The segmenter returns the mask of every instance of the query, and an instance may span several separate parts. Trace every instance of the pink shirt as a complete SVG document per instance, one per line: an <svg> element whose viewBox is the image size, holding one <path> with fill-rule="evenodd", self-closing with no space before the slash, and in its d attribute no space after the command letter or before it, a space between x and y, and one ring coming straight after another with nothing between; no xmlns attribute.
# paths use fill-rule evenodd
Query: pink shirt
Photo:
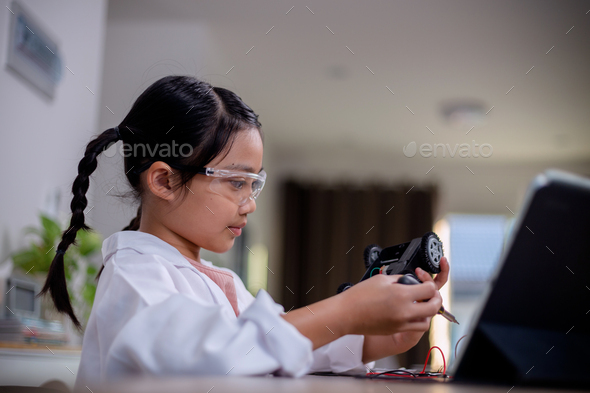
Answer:
<svg viewBox="0 0 590 393"><path fill-rule="evenodd" d="M189 262L193 266L202 273L208 276L211 280L217 284L227 297L237 317L239 314L236 290L232 274L217 268L207 266L188 257L184 256Z"/></svg>

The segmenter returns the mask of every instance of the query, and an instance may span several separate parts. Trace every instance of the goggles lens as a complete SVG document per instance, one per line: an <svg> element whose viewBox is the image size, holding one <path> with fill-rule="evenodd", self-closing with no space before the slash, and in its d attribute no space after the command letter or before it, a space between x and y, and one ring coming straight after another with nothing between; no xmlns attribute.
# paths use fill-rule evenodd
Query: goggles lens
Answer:
<svg viewBox="0 0 590 393"><path fill-rule="evenodd" d="M210 190L217 194L225 197L237 204L239 206L243 206L250 200L255 200L263 189L266 179L266 172L263 170L258 174L246 172L202 167L195 167L179 164L167 163L172 167L181 170L193 171L193 173L205 175L212 178L210 185ZM134 173L139 174L151 166L154 161L149 161L134 171Z"/></svg>
<svg viewBox="0 0 590 393"><path fill-rule="evenodd" d="M237 171L221 170L210 168L205 168L206 176L212 176L213 178L210 184L210 189L215 193L225 197L235 203L239 206L243 206L251 200L255 200L263 189L266 178L266 172L262 171L258 174Z"/></svg>

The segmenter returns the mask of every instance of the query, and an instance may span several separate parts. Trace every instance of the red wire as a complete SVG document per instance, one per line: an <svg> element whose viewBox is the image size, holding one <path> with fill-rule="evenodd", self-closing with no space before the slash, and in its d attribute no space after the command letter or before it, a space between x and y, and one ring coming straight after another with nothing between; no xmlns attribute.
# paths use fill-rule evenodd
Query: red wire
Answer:
<svg viewBox="0 0 590 393"><path fill-rule="evenodd" d="M406 378L415 378L415 375L408 375L400 374L386 373L371 372L366 374L367 375L382 375L399 377ZM441 378L438 376L426 376L424 377L420 377L423 378Z"/></svg>
<svg viewBox="0 0 590 393"><path fill-rule="evenodd" d="M446 360L443 351L437 346L432 346L428 351L424 367L420 374L424 374L426 369L430 354L431 350L435 348L439 350L442 356L443 360L443 370L442 374L446 376ZM369 372L365 375L387 375L399 377L414 377L416 376L411 374L409 375L399 374L383 373L373 372ZM429 376L427 377L422 377L425 378L438 378L438 376Z"/></svg>
<svg viewBox="0 0 590 393"><path fill-rule="evenodd" d="M455 346L455 361L457 357L457 348L459 344L460 341L468 335L463 335L457 342Z"/></svg>
<svg viewBox="0 0 590 393"><path fill-rule="evenodd" d="M442 350L437 346L432 346L429 350L427 354L426 360L424 366L424 367L421 373L424 373L426 369L430 354L433 348L434 349L435 348L439 350L442 356L443 360L443 374L446 374L446 362L444 354Z"/></svg>

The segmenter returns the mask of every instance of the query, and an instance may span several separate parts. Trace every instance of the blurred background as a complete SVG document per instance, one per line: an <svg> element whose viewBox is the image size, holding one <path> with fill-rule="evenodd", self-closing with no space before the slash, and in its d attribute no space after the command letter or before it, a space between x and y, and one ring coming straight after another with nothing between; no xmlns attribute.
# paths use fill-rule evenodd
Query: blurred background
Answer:
<svg viewBox="0 0 590 393"><path fill-rule="evenodd" d="M389 367L423 364L429 346L439 345L452 363L457 343L467 332L530 181L544 169L555 168L590 176L590 1L333 1L311 2L286 1L98 0L78 1L2 0L0 10L0 100L1 140L0 273L3 305L11 299L11 285L20 279L34 291L44 274L38 268L69 221L72 183L86 146L93 136L120 123L139 94L162 75L189 74L236 92L260 117L265 139L264 166L269 178L244 233L231 251L222 255L204 253L204 258L237 271L254 295L262 287L287 310L331 296L343 281L357 282L364 272L362 252L372 242L384 247L408 241L434 229L440 236L451 264L451 279L443 292L446 305L462 323L455 327L437 316L430 331L413 351L377 363ZM121 158L114 150L102 155L89 185L87 221L97 234L71 263L91 275L101 262L100 241L127 226L138 208L132 201L116 196L128 190ZM57 379L74 382L80 339L66 323L53 329L39 322L39 330L55 335L40 343L29 338L25 344L56 349L69 369ZM11 359L0 378L11 383L41 384L57 371L24 376L15 371L20 362L40 361L47 370L56 363L16 343L1 350L0 359ZM22 303L22 315L44 321L57 318L47 306ZM84 277L78 279L79 298L93 299ZM1 338L16 341L7 326ZM436 355L432 366L438 367L441 359Z"/></svg>

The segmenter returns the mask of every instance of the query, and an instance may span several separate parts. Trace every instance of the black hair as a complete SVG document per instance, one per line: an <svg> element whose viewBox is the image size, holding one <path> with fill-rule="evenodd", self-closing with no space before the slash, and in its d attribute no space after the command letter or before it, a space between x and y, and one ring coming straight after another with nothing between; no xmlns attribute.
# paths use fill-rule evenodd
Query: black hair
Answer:
<svg viewBox="0 0 590 393"><path fill-rule="evenodd" d="M136 217L122 230L138 230L141 219L141 198L144 192L140 178L141 168L145 169L155 161L194 167L202 167L228 150L239 131L256 128L262 137L261 125L257 114L234 93L224 88L213 86L192 76L167 76L150 85L137 99L128 114L118 126L107 130L97 136L87 145L84 156L79 163L77 176L72 185L73 198L70 205L72 213L69 228L64 231L48 273L47 278L39 296L49 293L57 310L68 315L79 330L83 329L74 312L70 301L66 283L63 255L71 244L76 245L76 233L80 230L92 230L85 222L84 211L88 204L86 193L89 187L90 176L96 168L98 156L113 143L120 139L132 150L132 154L125 154L124 170L131 189L131 195L140 202ZM173 190L183 189L183 196L187 196L185 186L196 173L189 171L175 170L173 176ZM182 147L178 154L171 154L170 145L185 146L184 153L188 150L193 154L183 154ZM168 151L156 148L168 145ZM144 149L136 149L140 144Z"/></svg>

